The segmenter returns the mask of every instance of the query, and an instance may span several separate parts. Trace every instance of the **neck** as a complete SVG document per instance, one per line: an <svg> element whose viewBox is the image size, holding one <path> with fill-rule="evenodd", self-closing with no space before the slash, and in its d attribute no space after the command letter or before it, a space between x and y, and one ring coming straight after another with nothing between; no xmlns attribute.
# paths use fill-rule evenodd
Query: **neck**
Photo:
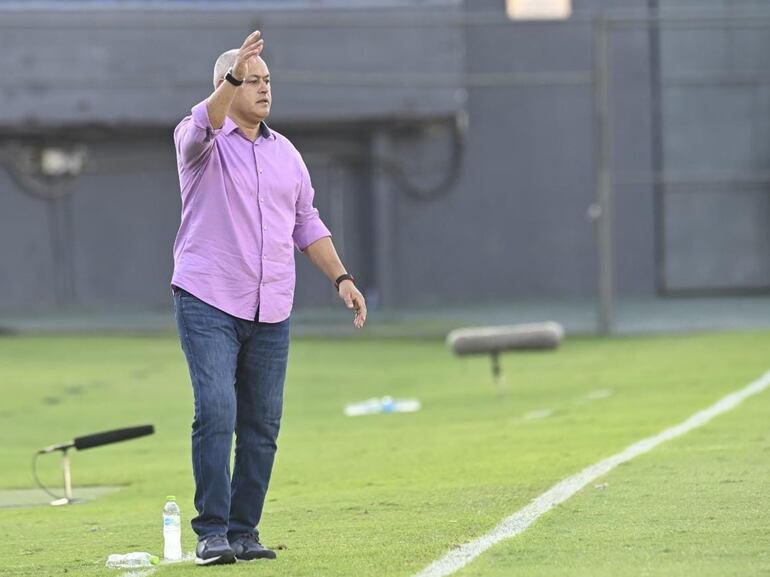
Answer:
<svg viewBox="0 0 770 577"><path fill-rule="evenodd" d="M254 120L246 119L236 115L230 115L231 119L237 124L240 129L250 140L254 141L260 133L261 125L262 120Z"/></svg>

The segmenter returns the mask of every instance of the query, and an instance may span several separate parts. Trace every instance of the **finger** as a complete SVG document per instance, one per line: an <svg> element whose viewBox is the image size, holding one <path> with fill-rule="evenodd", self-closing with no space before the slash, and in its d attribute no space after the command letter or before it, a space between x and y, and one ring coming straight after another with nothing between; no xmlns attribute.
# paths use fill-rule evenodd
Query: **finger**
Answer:
<svg viewBox="0 0 770 577"><path fill-rule="evenodd" d="M240 52L241 57L245 57L247 55L252 55L261 52L264 47L264 41L260 40L257 44L247 47L242 48Z"/></svg>
<svg viewBox="0 0 770 577"><path fill-rule="evenodd" d="M243 43L243 47L250 43L253 42L261 36L261 32L258 30L253 31L249 36L247 36Z"/></svg>
<svg viewBox="0 0 770 577"><path fill-rule="evenodd" d="M355 302L357 309L361 309L364 313L366 310L366 302L364 297L357 289L352 297Z"/></svg>
<svg viewBox="0 0 770 577"><path fill-rule="evenodd" d="M363 313L361 311L357 311L356 315L354 319L354 326L356 326L356 328L362 328L364 325L366 321L366 312L364 308Z"/></svg>
<svg viewBox="0 0 770 577"><path fill-rule="evenodd" d="M261 43L250 48L243 52L246 54L258 54L262 51L264 47L264 43L262 41Z"/></svg>
<svg viewBox="0 0 770 577"><path fill-rule="evenodd" d="M250 66L249 63L253 58L259 57L262 51L261 46L260 48L240 53L238 57L238 61L243 68L243 73L244 79L248 75Z"/></svg>
<svg viewBox="0 0 770 577"><path fill-rule="evenodd" d="M355 308L358 315L365 319L367 314L367 309L362 297L355 299Z"/></svg>
<svg viewBox="0 0 770 577"><path fill-rule="evenodd" d="M358 294L355 298L357 320L360 321L361 327L365 323L367 315L367 310L365 300L362 295Z"/></svg>
<svg viewBox="0 0 770 577"><path fill-rule="evenodd" d="M260 55L262 51L261 45L259 48L243 52L240 56L240 60L244 62L249 60L254 57Z"/></svg>
<svg viewBox="0 0 770 577"><path fill-rule="evenodd" d="M245 44L238 50L241 54L249 50L251 50L263 45L264 44L264 40L260 39L259 40Z"/></svg>
<svg viewBox="0 0 770 577"><path fill-rule="evenodd" d="M353 299L350 294L346 292L343 296L343 299L347 308L351 309L355 308L354 307Z"/></svg>

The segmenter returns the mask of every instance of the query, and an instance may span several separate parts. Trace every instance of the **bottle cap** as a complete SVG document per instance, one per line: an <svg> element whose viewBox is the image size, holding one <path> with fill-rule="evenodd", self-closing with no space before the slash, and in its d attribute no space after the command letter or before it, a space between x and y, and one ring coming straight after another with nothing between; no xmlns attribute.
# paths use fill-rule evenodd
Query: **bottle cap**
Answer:
<svg viewBox="0 0 770 577"><path fill-rule="evenodd" d="M173 495L168 495L166 498L167 501L176 501L176 497Z"/></svg>

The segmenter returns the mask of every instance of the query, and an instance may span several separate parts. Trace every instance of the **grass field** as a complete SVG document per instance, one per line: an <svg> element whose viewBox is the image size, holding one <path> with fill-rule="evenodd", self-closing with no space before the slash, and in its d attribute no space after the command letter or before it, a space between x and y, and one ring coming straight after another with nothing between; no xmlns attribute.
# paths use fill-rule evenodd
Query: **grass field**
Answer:
<svg viewBox="0 0 770 577"><path fill-rule="evenodd" d="M487 359L454 360L441 342L361 339L356 341L296 340L292 347L284 420L275 472L261 529L264 543L280 549L278 561L198 569L190 563L159 567L155 576L222 575L409 577L457 545L478 537L560 480L642 438L658 433L760 376L770 368L770 331L652 338L570 339L555 353L509 355L502 360L511 390L501 397L492 386ZM72 454L75 488L93 485L126 485L123 490L87 503L65 507L0 508L0 574L17 577L123 575L103 566L109 553L143 550L161 554L161 513L165 495L176 494L182 507L184 550L193 550L195 539L187 523L193 514L189 443L192 397L182 354L174 337L103 337L0 337L0 436L3 448L0 489L31 488L30 458L37 448L83 434L151 422L158 432L152 437ZM541 518L525 534L496 546L457 574L463 576L770 575L770 393L761 393L726 415L617 469ZM420 398L424 409L417 413L348 418L342 412L345 403L387 394ZM40 478L51 487L62 485L56 456L39 458Z"/></svg>

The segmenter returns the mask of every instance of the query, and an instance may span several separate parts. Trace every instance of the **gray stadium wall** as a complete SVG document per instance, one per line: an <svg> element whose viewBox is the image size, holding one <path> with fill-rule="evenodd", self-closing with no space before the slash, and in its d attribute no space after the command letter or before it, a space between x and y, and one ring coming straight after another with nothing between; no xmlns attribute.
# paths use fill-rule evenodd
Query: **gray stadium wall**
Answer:
<svg viewBox="0 0 770 577"><path fill-rule="evenodd" d="M272 125L290 137L305 155L313 177L319 209L333 231L344 258L375 304L396 307L545 298L586 298L596 294L597 267L595 226L585 216L596 195L596 135L593 85L585 77L594 65L595 30L590 19L553 23L478 24L473 17L504 13L502 0L476 0L463 2L254 2L252 10L233 4L215 13L203 3L182 13L170 1L140 10L115 10L113 4L81 12L0 9L0 92L5 96L0 115L0 161L13 166L17 144L88 144L89 160L71 195L46 202L25 193L7 170L0 175L0 311L22 312L68 308L168 308L172 242L180 216L171 129L190 107L210 93L212 61L256 26L264 30L276 97ZM687 116L687 97L663 91L666 125L655 126L655 65L650 41L658 42L662 70L699 65L697 46L686 53L672 36L656 38L645 25L611 33L612 167L619 173L648 173L657 168L685 166L714 152L695 129L712 107ZM666 260L660 256L660 189L646 182L616 186L615 241L619 294L650 296L663 290L661 267L678 259L676 251ZM725 117L719 135L735 158L730 167L741 168L750 155L753 168L764 162L762 132L752 133L754 149L739 148L746 137L729 119L746 125L766 103L766 91L738 97L738 92L714 103ZM323 277L298 257L298 308L330 306L336 298ZM574 0L575 12L585 15L608 10L646 10L646 0ZM451 128L467 116L467 128L459 153ZM663 225L677 229L686 216L672 211ZM450 181L428 200L418 193L444 180ZM763 42L744 47L755 59L767 54ZM751 245L760 253L766 229L756 229ZM705 225L719 221L712 209L705 209ZM522 85L506 81L523 74L532 80ZM717 258L728 259L716 236ZM54 50L34 40L45 34ZM662 157L655 157L656 137L662 145ZM739 106L752 97L753 109Z"/></svg>

